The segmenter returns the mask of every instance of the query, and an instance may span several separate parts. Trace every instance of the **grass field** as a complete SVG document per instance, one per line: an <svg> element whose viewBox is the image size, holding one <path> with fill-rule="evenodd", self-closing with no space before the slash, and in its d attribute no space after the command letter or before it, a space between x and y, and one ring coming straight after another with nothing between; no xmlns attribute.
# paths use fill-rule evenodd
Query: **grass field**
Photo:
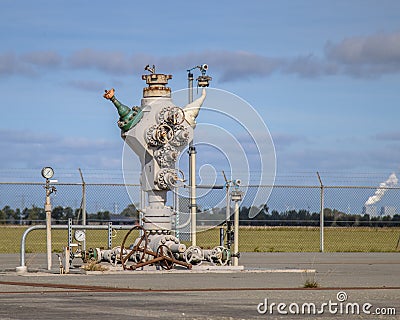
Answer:
<svg viewBox="0 0 400 320"><path fill-rule="evenodd" d="M241 227L239 233L239 252L318 252L320 247L320 235L319 228L313 227ZM326 227L324 235L325 241L324 246L326 252L393 252L400 251L400 228L370 228L366 227L342 228ZM28 227L18 226L0 226L0 253L19 253L22 234ZM27 236L26 245L26 253L32 253L46 252L46 235L45 230L34 230ZM210 248L219 245L219 229L210 229L198 232L197 237L197 244L204 248ZM86 235L87 248L92 247L107 247L107 230L87 230ZM52 230L52 250L60 253L67 244L67 230ZM113 240L113 246L120 246L127 230L116 231ZM131 233L128 243L132 243L138 234ZM189 241L184 244L190 245Z"/></svg>

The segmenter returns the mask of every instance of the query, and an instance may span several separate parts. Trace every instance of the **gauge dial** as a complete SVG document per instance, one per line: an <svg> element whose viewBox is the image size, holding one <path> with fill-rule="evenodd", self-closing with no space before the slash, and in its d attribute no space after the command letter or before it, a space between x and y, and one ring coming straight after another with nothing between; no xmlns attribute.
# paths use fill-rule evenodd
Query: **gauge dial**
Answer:
<svg viewBox="0 0 400 320"><path fill-rule="evenodd" d="M76 230L74 234L74 236L75 240L79 242L83 242L85 239L85 231L83 230Z"/></svg>
<svg viewBox="0 0 400 320"><path fill-rule="evenodd" d="M42 176L47 179L48 179L52 178L54 174L54 170L50 167L44 167L41 172Z"/></svg>

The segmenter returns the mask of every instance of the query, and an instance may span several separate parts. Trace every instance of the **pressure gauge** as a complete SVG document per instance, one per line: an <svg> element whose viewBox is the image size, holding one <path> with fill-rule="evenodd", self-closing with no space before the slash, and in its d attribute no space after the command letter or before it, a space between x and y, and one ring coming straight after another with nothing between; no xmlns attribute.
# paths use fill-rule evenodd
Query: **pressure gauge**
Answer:
<svg viewBox="0 0 400 320"><path fill-rule="evenodd" d="M75 240L79 242L83 242L85 239L85 231L83 230L76 230L74 234L74 236Z"/></svg>
<svg viewBox="0 0 400 320"><path fill-rule="evenodd" d="M46 179L48 179L52 178L54 174L54 170L50 167L44 167L41 172L42 176Z"/></svg>

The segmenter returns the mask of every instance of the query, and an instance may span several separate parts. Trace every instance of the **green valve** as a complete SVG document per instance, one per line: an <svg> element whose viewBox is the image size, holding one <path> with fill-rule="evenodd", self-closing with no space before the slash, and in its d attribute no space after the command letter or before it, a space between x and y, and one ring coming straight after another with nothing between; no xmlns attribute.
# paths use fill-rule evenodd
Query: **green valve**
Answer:
<svg viewBox="0 0 400 320"><path fill-rule="evenodd" d="M138 107L134 107L131 109L127 106L121 103L114 95L114 89L110 89L104 94L104 98L108 99L114 104L117 109L118 113L120 117L118 123L118 125L123 132L127 131L134 127L141 119L143 115L142 109Z"/></svg>

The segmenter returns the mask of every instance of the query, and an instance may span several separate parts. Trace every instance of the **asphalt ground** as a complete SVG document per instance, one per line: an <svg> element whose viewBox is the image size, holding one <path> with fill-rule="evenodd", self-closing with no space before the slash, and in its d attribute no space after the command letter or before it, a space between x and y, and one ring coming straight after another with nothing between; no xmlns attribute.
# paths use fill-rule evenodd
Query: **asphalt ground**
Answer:
<svg viewBox="0 0 400 320"><path fill-rule="evenodd" d="M56 258L51 272L45 271L45 258L42 254L27 258L30 272L19 276L14 271L19 264L19 255L0 255L0 319L73 319L77 318L104 319L108 318L121 319L283 319L400 319L400 253L243 253L240 262L244 267L244 271L214 272L204 270L154 271L146 272L128 271L84 274L81 269L73 269L69 275L59 275ZM312 289L303 289L306 280L315 282L319 287ZM360 308L358 314L356 308Z"/></svg>

